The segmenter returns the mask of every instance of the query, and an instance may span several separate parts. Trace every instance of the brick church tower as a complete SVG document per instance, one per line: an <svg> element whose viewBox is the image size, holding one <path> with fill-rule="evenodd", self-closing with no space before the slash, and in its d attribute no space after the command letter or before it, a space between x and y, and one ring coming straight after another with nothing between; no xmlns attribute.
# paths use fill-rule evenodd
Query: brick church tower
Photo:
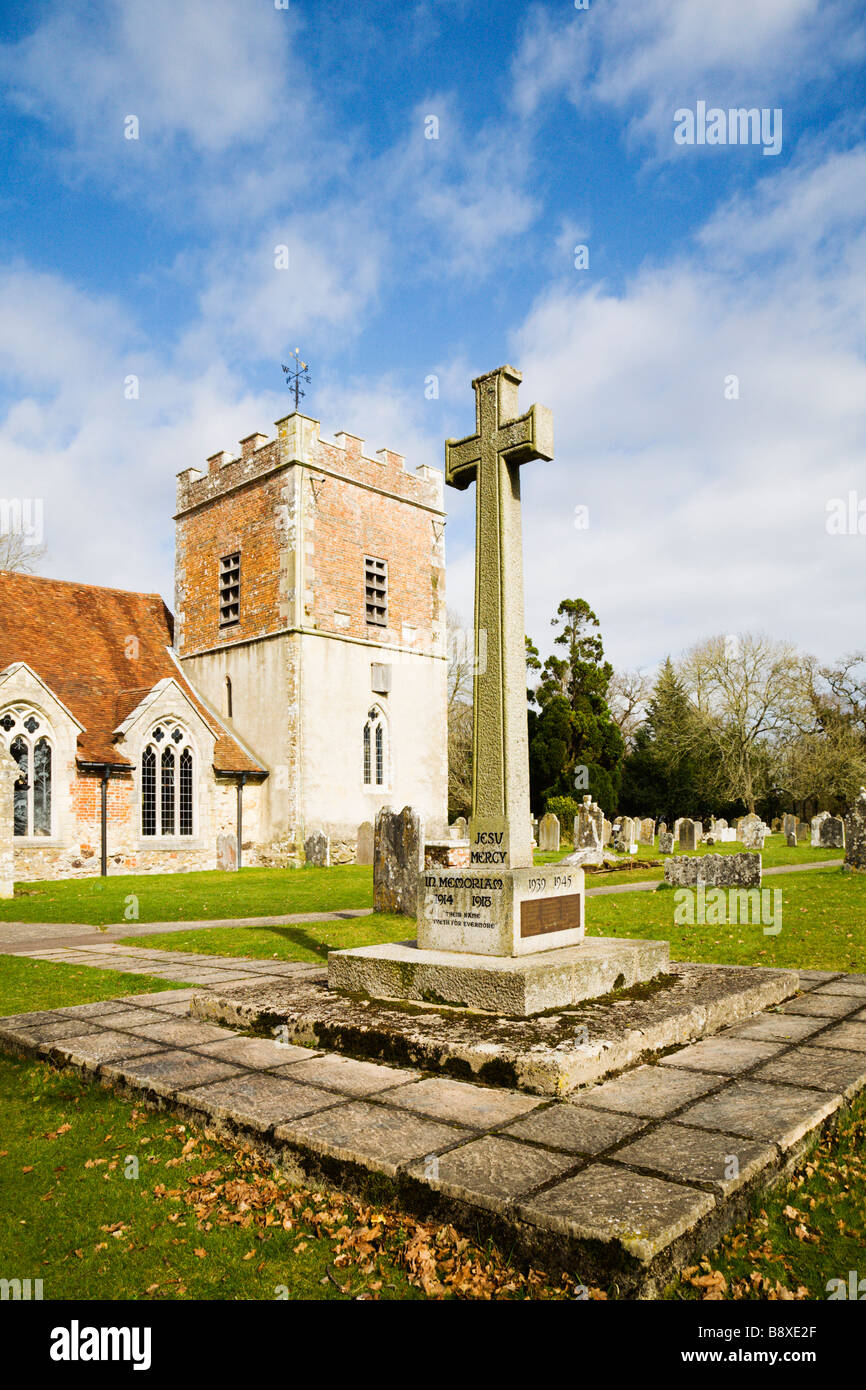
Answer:
<svg viewBox="0 0 866 1390"><path fill-rule="evenodd" d="M239 457L223 452L208 459L207 473L191 468L179 473L176 520L176 646L184 673L270 773L261 788L256 837L244 862L290 863L305 835L322 828L331 836L332 859L353 859L359 823L373 821L380 805L417 807L431 833L441 832L447 819L447 764L446 633L443 474L424 465L409 474L400 455L384 449L367 458L360 438L340 432L334 444L321 440L319 422L296 412L277 422L277 439L256 433L243 440Z"/></svg>

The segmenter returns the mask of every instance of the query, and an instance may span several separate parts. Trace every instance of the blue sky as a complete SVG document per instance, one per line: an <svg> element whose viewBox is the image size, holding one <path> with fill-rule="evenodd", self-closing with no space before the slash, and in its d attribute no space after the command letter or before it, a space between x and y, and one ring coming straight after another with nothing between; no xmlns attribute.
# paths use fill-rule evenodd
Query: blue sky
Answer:
<svg viewBox="0 0 866 1390"><path fill-rule="evenodd" d="M341 429L441 468L444 438L473 428L472 376L508 360L524 371L523 402L542 401L554 409L557 460L523 470L527 627L543 648L558 599L584 595L599 614L608 654L617 666L647 668L712 633L763 629L827 658L863 645L864 536L826 534L827 502L866 486L866 151L863 106L866 16L853 0L588 0L516 6L491 0L358 4L288 0L151 0L148 4L6 5L0 24L3 141L0 230L0 495L44 497L48 574L163 593L171 604L174 475L288 412L280 364L297 344L313 366L306 407L330 436ZM759 145L677 146L675 110L707 106L782 109L782 152L767 156ZM449 602L465 615L472 611L472 494L450 493ZM128 374L140 377L139 400L123 398ZM589 247L589 269L574 268L575 245ZM574 528L575 507L589 507L589 529ZM273 266L278 244L290 249L288 270ZM127 116L138 117L139 139L123 138ZM428 375L439 377L439 399L424 395ZM438 119L438 140L424 138L428 117ZM739 397L725 398L729 376L739 378Z"/></svg>

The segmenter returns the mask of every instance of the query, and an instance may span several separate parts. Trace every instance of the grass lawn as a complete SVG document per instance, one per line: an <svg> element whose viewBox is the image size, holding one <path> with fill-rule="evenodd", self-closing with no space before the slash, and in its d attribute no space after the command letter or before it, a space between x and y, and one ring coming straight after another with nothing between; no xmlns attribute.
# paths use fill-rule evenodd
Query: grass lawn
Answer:
<svg viewBox="0 0 866 1390"><path fill-rule="evenodd" d="M762 925L675 925L676 891L603 896L586 901L587 932L591 935L658 938L670 941L671 959L861 972L866 971L866 875L847 873L836 867L765 879L763 892L781 892L781 931L776 935L765 935Z"/></svg>
<svg viewBox="0 0 866 1390"><path fill-rule="evenodd" d="M305 912L325 912L372 907L372 867L359 865L337 865L330 868L270 869L247 868L235 873L215 871L151 875L123 875L83 880L44 881L16 884L14 898L0 901L0 921L84 923L98 925L188 920L202 920L254 916L274 916Z"/></svg>
<svg viewBox="0 0 866 1390"><path fill-rule="evenodd" d="M812 1150L786 1184L752 1199L750 1219L732 1230L699 1265L687 1268L665 1294L670 1299L774 1299L791 1297L823 1300L829 1297L828 1282L837 1278L848 1284L849 1270L863 1270L863 1232L866 1225L866 1097L861 1096L840 1120L837 1130Z"/></svg>
<svg viewBox="0 0 866 1390"><path fill-rule="evenodd" d="M585 906L588 935L629 936L669 940L672 959L866 972L866 876L829 868L766 879L765 891L782 892L782 929L777 936L765 936L762 925L724 926L674 924L675 893L671 890L590 898ZM305 961L326 960L328 950L414 937L414 922L404 917L375 914L355 921L237 928L213 928L153 935L147 938L147 948ZM140 944L140 938L129 938L129 944Z"/></svg>
<svg viewBox="0 0 866 1390"><path fill-rule="evenodd" d="M782 834L767 836L762 854L763 869L799 865L805 866L812 862L826 862L837 858L841 864L843 852L825 848L813 848L808 844L789 849ZM664 875L663 864L656 866L609 873L596 873L590 868L585 871L587 887L602 886L613 886L644 881L661 881ZM744 847L739 843L700 845L691 855L744 853ZM664 860L657 847L639 845L633 860L639 864L649 861ZM574 851L568 846L556 853L535 854L535 863L557 862ZM674 852L679 858L679 849Z"/></svg>
<svg viewBox="0 0 866 1390"><path fill-rule="evenodd" d="M125 938L121 944L145 945L149 949L201 952L207 954L325 963L329 951L377 943L414 939L417 932L414 919L394 914L372 914L363 918L287 925L266 925L251 927L207 928L156 934L146 937Z"/></svg>
<svg viewBox="0 0 866 1390"><path fill-rule="evenodd" d="M492 1246L478 1247L451 1228L418 1222L385 1205L376 1206L329 1191L293 1187L270 1163L237 1147L208 1139L201 1130L112 1094L91 1080L38 1062L0 1053L0 1247L7 1276L42 1281L44 1300L273 1299L572 1298L576 1279L548 1282L541 1273L516 1271ZM27 961L0 956L0 1014L93 1001L117 995L167 988L162 981L98 970Z"/></svg>
<svg viewBox="0 0 866 1390"><path fill-rule="evenodd" d="M0 954L0 1015L4 1016L74 1005L137 994L184 988L182 983L169 982L144 975L32 960L21 956Z"/></svg>

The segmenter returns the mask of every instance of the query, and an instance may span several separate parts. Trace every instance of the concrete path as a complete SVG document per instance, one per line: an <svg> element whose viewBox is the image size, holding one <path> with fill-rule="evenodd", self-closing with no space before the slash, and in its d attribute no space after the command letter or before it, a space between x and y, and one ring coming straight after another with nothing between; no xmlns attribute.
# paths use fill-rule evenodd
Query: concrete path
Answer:
<svg viewBox="0 0 866 1390"><path fill-rule="evenodd" d="M866 976L802 972L803 996L625 1073L555 1100L517 1090L425 1075L415 1070L251 1037L188 1017L190 990L143 995L0 1019L0 1047L69 1066L258 1147L281 1163L296 1180L361 1188L372 1182L377 1194L456 1223L482 1239L488 1234L548 1268L569 1267L586 1284L617 1283L620 1293L658 1296L677 1269L712 1247L744 1210L749 1195L779 1178L810 1141L866 1085ZM203 979L207 973L228 975L238 962L190 957L183 967ZM244 961L244 974L271 969L270 963ZM287 966L294 973L318 967Z"/></svg>
<svg viewBox="0 0 866 1390"><path fill-rule="evenodd" d="M631 884L622 884L587 888L584 893L587 897L618 893L646 891L655 891L662 880L650 880ZM801 865L780 866L763 869L763 876L807 871L837 866L842 864L844 859L825 861L816 861Z"/></svg>

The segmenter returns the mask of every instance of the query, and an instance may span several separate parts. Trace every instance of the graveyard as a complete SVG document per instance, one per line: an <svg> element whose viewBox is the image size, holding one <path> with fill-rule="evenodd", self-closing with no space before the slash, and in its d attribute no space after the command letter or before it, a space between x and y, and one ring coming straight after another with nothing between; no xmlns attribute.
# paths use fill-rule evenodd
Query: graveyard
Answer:
<svg viewBox="0 0 866 1390"><path fill-rule="evenodd" d="M607 816L588 793L565 828L553 811L531 817L525 669L519 470L554 455L552 418L543 406L518 409L519 372L506 366L475 380L476 434L446 444L446 482L476 488L476 651L470 816L428 828L415 808L382 806L351 863L332 863L328 831L310 828L302 868L189 873L133 891L135 878L20 884L0 924L3 1069L10 1113L21 1113L21 1152L29 1154L28 1089L72 1104L141 1134L148 1165L190 1163L185 1183L148 1187L148 1202L171 1202L170 1226L201 1236L192 1259L215 1262L241 1298L252 1295L234 1265L253 1261L265 1280L269 1265L244 1232L259 1223L299 1259L283 1296L426 1297L454 1296L564 1298L812 1297L815 1274L790 1256L745 1280L736 1256L759 1229L793 1211L807 1236L810 1217L782 1195L820 1182L860 1132L866 1065L866 956L861 928L866 898L866 789L839 815L691 819ZM185 1252L167 1262L179 1298L203 1284ZM99 1231L137 1244L125 1202ZM140 1262L145 1294L167 1295L151 1256ZM809 1238L846 1249L848 1224ZM116 1172L123 1156L111 1150L85 1164ZM53 1142L81 1128L65 1119L44 1134ZM235 1225L232 1241L204 1242L222 1224ZM107 1240L92 1246L110 1283ZM488 1264L461 1232L496 1249ZM859 1182L852 1193L851 1230L863 1200ZM72 1224L93 1232L86 1208ZM39 1201L64 1201L52 1185Z"/></svg>
<svg viewBox="0 0 866 1390"><path fill-rule="evenodd" d="M315 1333L311 1304L568 1303L580 1348L621 1379L688 1364L808 1364L826 1379L857 1361L857 1330L826 1303L866 1301L866 641L862 637L866 359L865 8L855 0L702 0L334 4L184 0L32 6L13 0L0 11L5 211L0 287L0 1290L24 1365L66 1376L110 1363L159 1376L286 1380ZM342 1340L331 1367L416 1366L420 1339L393 1307L383 1342ZM486 1372L511 1350L503 1337L474 1342Z"/></svg>

